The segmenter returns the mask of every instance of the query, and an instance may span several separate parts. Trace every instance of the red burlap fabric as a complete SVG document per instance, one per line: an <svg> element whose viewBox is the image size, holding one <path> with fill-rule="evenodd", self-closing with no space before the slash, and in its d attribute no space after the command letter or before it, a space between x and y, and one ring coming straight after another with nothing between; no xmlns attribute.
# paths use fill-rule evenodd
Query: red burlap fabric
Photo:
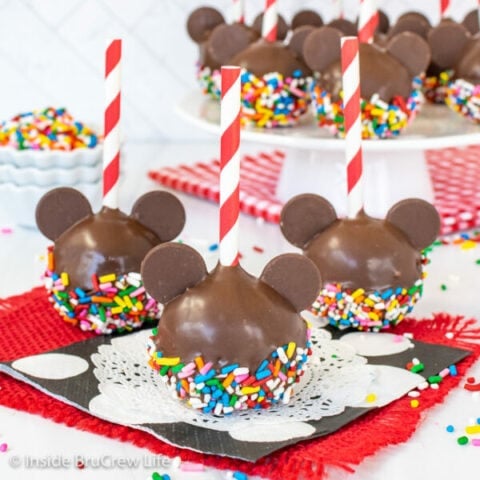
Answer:
<svg viewBox="0 0 480 480"><path fill-rule="evenodd" d="M29 386L4 375L0 375L0 405L37 414L68 426L128 442L171 457L180 455L183 460L198 462L221 469L233 469L275 480L322 479L326 466L336 466L350 471L366 457L374 454L383 447L407 441L417 428L426 410L442 401L450 389L458 385L467 369L480 354L480 330L475 321L441 314L428 321L405 320L396 328L397 333L412 332L415 339L469 349L474 353L458 365L459 376L448 377L443 381L439 390L429 390L422 393L420 407L412 410L407 398L401 399L377 411L368 414L336 433L324 438L302 443L271 455L254 464L201 454L177 448L160 441L146 433L100 420L51 398ZM37 288L27 293L0 301L0 360L4 361L42 352L89 338L89 334L63 323L50 305L42 288ZM444 335L452 331L453 337L449 339ZM362 442L351 442L355 438L361 438ZM396 434L391 437L392 428Z"/></svg>

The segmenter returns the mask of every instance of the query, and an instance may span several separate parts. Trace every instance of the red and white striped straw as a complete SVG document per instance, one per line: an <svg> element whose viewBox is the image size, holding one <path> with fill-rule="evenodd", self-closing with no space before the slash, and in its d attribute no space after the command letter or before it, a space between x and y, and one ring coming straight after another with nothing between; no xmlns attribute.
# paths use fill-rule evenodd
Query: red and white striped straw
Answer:
<svg viewBox="0 0 480 480"><path fill-rule="evenodd" d="M451 1L449 0L440 0L440 11L441 19L450 18L451 14Z"/></svg>
<svg viewBox="0 0 480 480"><path fill-rule="evenodd" d="M343 0L332 0L333 8L333 19L343 19L344 17L344 9Z"/></svg>
<svg viewBox="0 0 480 480"><path fill-rule="evenodd" d="M220 227L219 250L220 264L224 266L234 266L238 264L239 255L238 242L238 230L240 206L239 196L240 168L240 158L239 154L240 134L241 91L240 72L240 67L224 66L221 70L221 117L220 121L221 131L220 174Z"/></svg>
<svg viewBox="0 0 480 480"><path fill-rule="evenodd" d="M361 0L360 7L358 27L358 38L360 42L365 43L372 43L374 39L374 35L379 22L379 17L376 2L376 0Z"/></svg>
<svg viewBox="0 0 480 480"><path fill-rule="evenodd" d="M108 42L106 51L105 62L105 106L104 129L103 162L103 205L114 209L118 208L118 191L120 159L120 132L119 128L121 97L121 74L120 67L122 42L119 38Z"/></svg>
<svg viewBox="0 0 480 480"><path fill-rule="evenodd" d="M355 218L364 207L363 187L362 132L360 102L361 102L360 93L359 43L357 37L342 37L341 42L341 56L342 70L345 135L346 160L347 164L347 214L349 218Z"/></svg>
<svg viewBox="0 0 480 480"><path fill-rule="evenodd" d="M278 17L278 11L277 0L266 0L265 5L263 20L262 29L262 37L266 40L274 43L277 39Z"/></svg>
<svg viewBox="0 0 480 480"><path fill-rule="evenodd" d="M245 22L244 4L244 0L233 0L233 22L244 24Z"/></svg>

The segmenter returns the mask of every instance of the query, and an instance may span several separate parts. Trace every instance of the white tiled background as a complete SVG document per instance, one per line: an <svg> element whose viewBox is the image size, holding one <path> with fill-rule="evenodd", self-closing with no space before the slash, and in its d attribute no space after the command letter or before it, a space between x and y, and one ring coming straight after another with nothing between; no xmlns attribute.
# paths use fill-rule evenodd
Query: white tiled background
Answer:
<svg viewBox="0 0 480 480"><path fill-rule="evenodd" d="M180 97L195 87L194 70L197 48L187 37L185 24L188 13L198 6L208 4L221 9L228 18L231 0L0 0L0 119L8 118L19 112L49 105L66 107L79 119L102 125L103 109L103 52L107 38L118 37L124 39L123 70L123 99L122 125L124 133L129 140L178 141L206 138L202 132L194 131L173 113L173 106ZM439 0L379 0L379 5L394 18L401 12L415 8L429 14L432 21L437 21ZM318 8L325 19L329 20L332 0L279 0L281 12L288 18L297 10L308 7ZM458 20L476 4L476 0L453 0L453 16ZM247 20L253 18L262 8L263 0L246 0ZM347 17L356 17L358 0L345 0Z"/></svg>

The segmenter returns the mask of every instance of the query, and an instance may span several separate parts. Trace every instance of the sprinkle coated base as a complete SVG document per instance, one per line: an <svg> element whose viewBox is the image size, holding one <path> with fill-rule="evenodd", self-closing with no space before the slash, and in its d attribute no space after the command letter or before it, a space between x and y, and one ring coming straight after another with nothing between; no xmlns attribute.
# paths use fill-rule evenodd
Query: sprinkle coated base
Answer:
<svg viewBox="0 0 480 480"><path fill-rule="evenodd" d="M462 79L458 79L449 86L445 102L451 109L463 116L472 120L477 123L480 123L480 85L475 85Z"/></svg>
<svg viewBox="0 0 480 480"><path fill-rule="evenodd" d="M45 286L49 294L49 299L55 308L66 322L78 326L84 331L89 331L99 334L106 334L127 332L139 328L146 322L158 321L164 308L147 294L141 280L140 273L132 272L119 276L112 274L92 277L92 282L95 287L92 291L85 291L80 288L68 289L70 285L68 274L64 272L59 274L54 272L53 250L48 251L48 267L44 277Z"/></svg>
<svg viewBox="0 0 480 480"><path fill-rule="evenodd" d="M286 127L295 125L301 116L307 112L309 104L309 92L311 79L302 77L301 72L295 72L293 77L284 78L282 74L276 73L267 74L260 78L243 69L241 77L242 89L242 125L266 128ZM197 71L197 77L204 93L216 99L220 99L221 74L219 70L211 71L210 67L199 67Z"/></svg>
<svg viewBox="0 0 480 480"><path fill-rule="evenodd" d="M190 406L205 413L210 413L218 416L231 414L235 411L250 409L264 409L280 403L288 403L293 393L294 384L299 381L305 370L305 365L311 353L310 333L310 325L308 325L306 348L302 348L292 342L277 348L267 359L263 360L255 372L250 372L248 368L235 364L231 364L219 369L214 369L211 362L205 363L201 356L197 357L192 362L183 363L179 357L164 357L161 352L157 351L153 340L158 332L155 328L146 347L150 358L149 365L159 373L174 395L183 400L187 400Z"/></svg>
<svg viewBox="0 0 480 480"><path fill-rule="evenodd" d="M392 103L388 104L375 95L368 102L363 99L361 105L362 127L362 139L383 139L398 136L401 132L416 116L423 102L423 96L420 89L421 85L420 79L414 79L414 87L410 96L406 101L400 96L394 97ZM330 93L323 89L317 83L312 83L311 92L312 102L317 120L320 127L327 127L335 135L343 138L345 134L344 125L343 105L341 100L333 101Z"/></svg>
<svg viewBox="0 0 480 480"><path fill-rule="evenodd" d="M399 287L394 289L388 289L381 292L377 291L369 293L361 289L342 289L341 284L327 284L321 291L311 310L314 315L328 320L330 325L343 329L352 327L362 331L378 331L387 329L396 325L408 315L423 293L423 279L420 279L409 289Z"/></svg>
<svg viewBox="0 0 480 480"><path fill-rule="evenodd" d="M453 70L449 70L447 71L441 72L439 76L434 76L426 77L423 82L423 92L425 97L428 102L436 104L444 104L447 96L449 84L453 75Z"/></svg>

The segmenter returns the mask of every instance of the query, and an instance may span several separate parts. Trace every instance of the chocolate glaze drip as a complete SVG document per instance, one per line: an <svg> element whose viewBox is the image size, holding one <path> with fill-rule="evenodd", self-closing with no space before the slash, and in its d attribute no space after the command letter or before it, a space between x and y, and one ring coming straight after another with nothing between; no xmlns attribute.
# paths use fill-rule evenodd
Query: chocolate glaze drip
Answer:
<svg viewBox="0 0 480 480"><path fill-rule="evenodd" d="M92 274L102 275L113 273L118 275L133 272L140 272L140 264L149 250L160 243L160 239L152 231L119 210L103 207L99 213L87 217L77 223L61 235L55 242L54 250L55 262L55 271L60 272L68 272L70 283L69 288L79 287L85 290L93 289L92 280Z"/></svg>
<svg viewBox="0 0 480 480"><path fill-rule="evenodd" d="M254 371L265 358L278 347L292 341L304 348L306 344L306 325L296 312L290 303L268 285L247 273L240 267L226 267L218 265L204 280L167 304L158 327L158 333L154 339L157 350L162 352L166 356L180 357L184 363L191 361L200 354L206 362L212 361L215 367L221 367L227 364L237 363Z"/></svg>
<svg viewBox="0 0 480 480"><path fill-rule="evenodd" d="M281 74L285 77L292 77L294 72L298 70L302 71L302 76L307 76L312 73L305 64L287 46L279 42L270 42L260 39L232 58L232 64L241 66L251 72L258 77L260 77L268 73L277 72Z"/></svg>
<svg viewBox="0 0 480 480"><path fill-rule="evenodd" d="M367 215L363 211L354 219L338 219L328 228L314 237L305 247L304 252L317 266L322 275L323 284L340 282L346 288L362 288L368 291L380 290L392 287L401 287L410 288L421 276L421 254L411 244L403 232L387 221L373 218Z"/></svg>
<svg viewBox="0 0 480 480"><path fill-rule="evenodd" d="M392 56L374 45L361 43L359 48L360 60L361 96L365 99L369 100L374 94L378 94L383 101L390 102L394 96L399 95L406 99L408 98L411 92L412 79L406 68L397 60ZM342 86L342 74L340 61L336 61L327 68L319 78L319 84L325 89L332 94L334 99L338 99Z"/></svg>

